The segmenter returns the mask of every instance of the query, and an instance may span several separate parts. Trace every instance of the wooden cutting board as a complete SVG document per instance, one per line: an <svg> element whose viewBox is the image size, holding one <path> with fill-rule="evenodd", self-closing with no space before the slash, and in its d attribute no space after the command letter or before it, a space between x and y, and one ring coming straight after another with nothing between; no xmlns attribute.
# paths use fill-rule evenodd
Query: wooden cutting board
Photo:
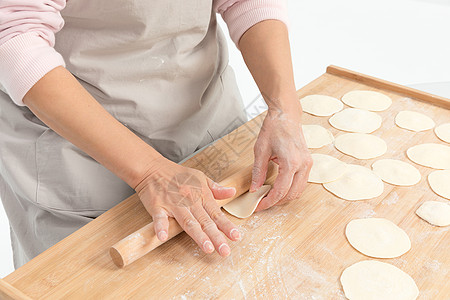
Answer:
<svg viewBox="0 0 450 300"><path fill-rule="evenodd" d="M225 259L216 254L206 256L184 232L124 269L116 268L108 254L109 247L124 237L147 224L151 219L135 195L124 201L6 277L4 281L10 291L14 288L34 299L94 299L113 298L118 299L173 298L178 299L201 298L259 298L344 299L339 277L345 268L358 261L369 259L351 247L344 236L344 228L349 221L356 218L381 217L391 220L406 231L412 242L412 249L400 258L379 260L393 264L412 276L420 290L420 299L448 299L450 292L450 241L449 228L434 227L417 217L414 212L424 200L448 201L433 193L427 183L426 176L433 170L410 162L420 170L423 179L413 187L396 187L385 183L383 195L368 201L349 202L335 197L318 184L309 184L300 199L284 206L257 213L243 221L230 216L244 234L242 241L231 244L233 254ZM384 125L374 133L388 143L388 152L380 158L396 158L408 162L405 153L407 148L418 143L431 142L446 144L437 138L432 130L416 133L395 127L394 117L401 110L415 110L432 117L438 125L450 121L450 100L425 93L330 65L326 73L298 91L299 98L311 94L323 94L339 98L349 91L359 89L380 91L393 98L393 105L386 111L380 113ZM200 169L218 182L253 162L252 148L264 115L260 115L186 161L183 165ZM329 154L344 161L369 167L375 160L356 160L337 151L330 145L311 152ZM329 127L328 117L315 117L304 113L304 124L319 124L330 129L335 136L344 133Z"/></svg>

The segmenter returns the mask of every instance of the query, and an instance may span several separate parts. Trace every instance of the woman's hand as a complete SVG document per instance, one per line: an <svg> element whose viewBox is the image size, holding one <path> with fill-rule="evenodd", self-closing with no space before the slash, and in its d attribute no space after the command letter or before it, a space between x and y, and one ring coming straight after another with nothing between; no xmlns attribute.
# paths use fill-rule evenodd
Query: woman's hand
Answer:
<svg viewBox="0 0 450 300"><path fill-rule="evenodd" d="M276 204L280 205L295 199L298 199L305 188L312 164L312 159L308 150L303 134L300 120L301 114L301 108L296 95L292 95L287 99L283 99L284 107L269 107L268 113L264 121L257 140L254 147L255 160L250 191L254 191L260 188L263 184L265 180L269 161L272 160L279 165L279 174L270 192L259 204L256 211L262 210L270 207Z"/></svg>
<svg viewBox="0 0 450 300"><path fill-rule="evenodd" d="M240 233L236 227L224 214L214 199L224 199L232 197L236 192L234 188L220 186L200 171L176 164L164 158L160 158L152 164L152 169L148 171L146 176L135 188L143 204L152 217L155 231L159 240L164 241L168 238L169 217L175 218L179 224L194 240L205 253L212 253L215 248L222 257L230 255L230 249L225 238L224 234L230 239L235 241L240 239Z"/></svg>

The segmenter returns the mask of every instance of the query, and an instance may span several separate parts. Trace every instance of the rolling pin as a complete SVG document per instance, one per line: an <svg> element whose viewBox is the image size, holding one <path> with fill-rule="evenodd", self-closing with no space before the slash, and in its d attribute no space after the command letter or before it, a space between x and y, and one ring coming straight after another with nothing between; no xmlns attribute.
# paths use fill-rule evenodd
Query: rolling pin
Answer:
<svg viewBox="0 0 450 300"><path fill-rule="evenodd" d="M110 255L115 265L119 267L123 267L128 265L140 258L154 249L164 243L158 239L155 233L153 222L152 222L126 237L114 245L110 249ZM251 165L243 169L242 169L219 183L220 185L228 187L235 187L236 193L234 197L222 200L216 200L217 204L221 207L248 191L250 187L253 165ZM168 240L184 231L174 218L169 218ZM270 179L277 174L277 167L272 161L269 164L267 175L267 179Z"/></svg>

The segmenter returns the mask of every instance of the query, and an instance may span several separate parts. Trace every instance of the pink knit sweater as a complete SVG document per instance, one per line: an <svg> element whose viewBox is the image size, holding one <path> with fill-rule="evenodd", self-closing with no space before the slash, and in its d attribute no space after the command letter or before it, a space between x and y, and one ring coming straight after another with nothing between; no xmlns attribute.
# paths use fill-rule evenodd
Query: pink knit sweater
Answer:
<svg viewBox="0 0 450 300"><path fill-rule="evenodd" d="M24 106L22 99L32 86L47 73L56 67L65 65L62 56L54 50L55 35L65 24L60 12L65 6L66 0L0 0L0 84L18 106ZM212 0L215 11L221 14L229 29L232 40L237 44L242 34L255 24L263 20L276 19L287 23L287 10L285 0Z"/></svg>

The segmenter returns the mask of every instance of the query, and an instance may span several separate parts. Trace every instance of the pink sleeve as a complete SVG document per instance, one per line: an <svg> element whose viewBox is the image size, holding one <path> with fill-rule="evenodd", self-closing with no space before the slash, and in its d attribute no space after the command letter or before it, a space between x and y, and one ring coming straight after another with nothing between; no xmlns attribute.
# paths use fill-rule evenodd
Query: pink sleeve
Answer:
<svg viewBox="0 0 450 300"><path fill-rule="evenodd" d="M35 83L51 70L58 66L64 65L64 61L61 55L54 50L55 35L65 24L59 12L65 7L66 0L0 0L0 84L18 106L24 106L22 99Z"/></svg>
<svg viewBox="0 0 450 300"><path fill-rule="evenodd" d="M221 14L228 27L232 39L237 47L240 38L250 27L264 20L273 19L279 20L283 22L288 26L288 14L286 0L214 0L214 7L215 11Z"/></svg>

